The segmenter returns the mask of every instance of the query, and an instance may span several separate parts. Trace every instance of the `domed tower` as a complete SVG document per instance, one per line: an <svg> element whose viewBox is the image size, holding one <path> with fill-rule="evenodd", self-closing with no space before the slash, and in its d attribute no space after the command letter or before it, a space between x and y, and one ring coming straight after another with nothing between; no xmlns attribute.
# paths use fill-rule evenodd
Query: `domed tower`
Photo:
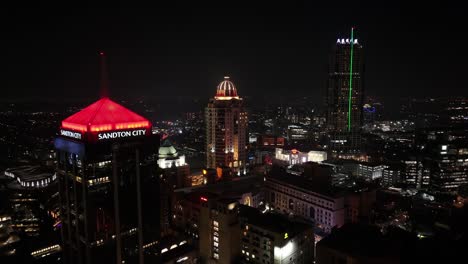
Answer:
<svg viewBox="0 0 468 264"><path fill-rule="evenodd" d="M217 86L217 89L215 99L220 100L224 100L239 99L235 85L230 81L230 77L229 76L225 76L223 81Z"/></svg>
<svg viewBox="0 0 468 264"><path fill-rule="evenodd" d="M227 75L222 82L217 87L216 93L215 97L211 99L205 111L206 129L206 134L207 168L228 167L238 175L245 174L246 170L246 150L247 126L248 122L247 113L244 108L242 99L238 95L236 87Z"/></svg>

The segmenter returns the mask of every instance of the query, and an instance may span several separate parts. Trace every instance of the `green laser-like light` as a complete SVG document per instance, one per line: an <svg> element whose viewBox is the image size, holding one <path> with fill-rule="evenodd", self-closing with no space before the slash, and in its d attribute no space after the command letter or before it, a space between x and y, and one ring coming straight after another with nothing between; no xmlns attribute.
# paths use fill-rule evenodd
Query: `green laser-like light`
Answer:
<svg viewBox="0 0 468 264"><path fill-rule="evenodd" d="M353 53L354 33L354 27L351 28L351 32L350 49L351 49L350 54L350 69L349 88L348 108L348 132L352 131L351 130L351 119L352 99L352 84L353 64Z"/></svg>

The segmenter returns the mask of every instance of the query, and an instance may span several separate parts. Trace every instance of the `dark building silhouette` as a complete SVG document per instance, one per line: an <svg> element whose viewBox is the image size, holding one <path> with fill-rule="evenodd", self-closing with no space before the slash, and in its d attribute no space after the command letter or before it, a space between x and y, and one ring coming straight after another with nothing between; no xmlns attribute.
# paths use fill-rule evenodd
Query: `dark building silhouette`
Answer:
<svg viewBox="0 0 468 264"><path fill-rule="evenodd" d="M62 121L58 136L55 141L57 156L57 175L59 184L61 229L65 263L137 263L143 263L144 255L143 248L150 250L147 245L153 245L160 235L159 214L159 176L155 174L156 163L154 157L159 145L159 138L151 133L151 123L146 119L107 98L103 98Z"/></svg>

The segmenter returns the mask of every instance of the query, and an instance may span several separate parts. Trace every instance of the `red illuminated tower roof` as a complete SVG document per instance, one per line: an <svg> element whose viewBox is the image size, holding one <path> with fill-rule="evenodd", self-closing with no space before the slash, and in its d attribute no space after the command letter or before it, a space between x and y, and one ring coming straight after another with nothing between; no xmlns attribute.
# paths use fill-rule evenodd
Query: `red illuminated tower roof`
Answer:
<svg viewBox="0 0 468 264"><path fill-rule="evenodd" d="M139 128L149 128L151 125L148 120L108 98L103 98L88 106L79 112L72 115L62 121L62 128L85 132L94 132L115 130Z"/></svg>

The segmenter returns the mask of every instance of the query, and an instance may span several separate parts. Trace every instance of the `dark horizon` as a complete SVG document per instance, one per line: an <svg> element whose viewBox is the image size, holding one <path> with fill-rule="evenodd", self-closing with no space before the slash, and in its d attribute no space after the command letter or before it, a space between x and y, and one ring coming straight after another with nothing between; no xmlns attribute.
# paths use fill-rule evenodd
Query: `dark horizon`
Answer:
<svg viewBox="0 0 468 264"><path fill-rule="evenodd" d="M278 5L266 2L241 2L231 3L178 3L136 8L116 4L105 8L72 9L63 6L58 10L48 5L27 8L15 6L8 8L1 24L4 33L3 77L0 82L4 92L3 97L14 100L22 98L50 98L57 101L66 98L99 98L99 62L98 51L104 50L109 56L110 96L130 98L169 96L193 96L204 98L212 97L217 85L225 75L230 75L242 96L312 96L318 104L325 94L327 78L328 58L336 39L349 37L351 25L356 27L357 36L365 51L365 94L386 98L464 95L463 65L467 55L455 48L467 38L457 33L463 32L462 10L455 7L425 6L394 4L355 4L339 3L316 6L306 2ZM334 8L337 4L344 8Z"/></svg>

